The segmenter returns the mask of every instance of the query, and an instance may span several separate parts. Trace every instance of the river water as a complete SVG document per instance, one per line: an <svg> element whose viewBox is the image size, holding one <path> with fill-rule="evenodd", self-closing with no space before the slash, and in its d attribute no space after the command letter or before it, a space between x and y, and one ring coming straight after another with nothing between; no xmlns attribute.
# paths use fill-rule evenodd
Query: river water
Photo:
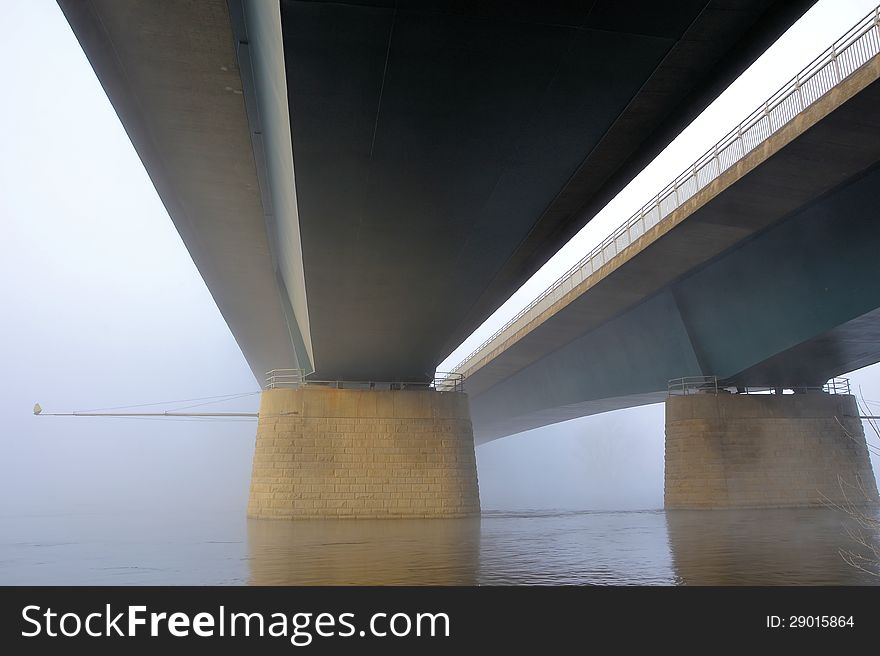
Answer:
<svg viewBox="0 0 880 656"><path fill-rule="evenodd" d="M848 565L839 553L857 548L846 532L851 523L843 513L823 508L747 511L527 512L488 512L474 520L315 520L295 522L247 519L232 515L163 516L86 514L0 517L0 584L107 584L111 585L170 584L437 584L482 585L509 584L697 585L880 584L880 580Z"/></svg>

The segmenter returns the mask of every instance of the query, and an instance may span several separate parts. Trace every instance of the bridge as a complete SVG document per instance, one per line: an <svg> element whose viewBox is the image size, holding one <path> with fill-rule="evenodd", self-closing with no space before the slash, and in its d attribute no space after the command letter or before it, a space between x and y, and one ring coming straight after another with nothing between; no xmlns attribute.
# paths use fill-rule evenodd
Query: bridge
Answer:
<svg viewBox="0 0 880 656"><path fill-rule="evenodd" d="M678 461L723 440L731 398L779 416L778 402L791 405L790 432L826 441L828 412L853 439L831 448L861 476L867 458L862 431L845 394L828 406L825 392L767 397L723 393L754 385L812 390L834 375L880 360L871 314L878 306L871 259L878 237L870 222L878 150L876 106L879 28L876 11L675 182L459 367L468 395L434 372L438 364L640 171L663 147L812 3L806 2L599 2L584 7L555 3L269 2L230 0L199 3L58 0L255 376L276 371L261 404L249 513L261 517L461 516L479 512L473 444L586 414L664 400L668 378L710 375L714 392L684 395L668 415L667 505L746 505L777 463L770 463L745 490L715 489L714 465L671 463L669 443L686 444ZM715 413L716 427L693 437L681 428L694 412ZM802 502L806 493L788 485L772 500Z"/></svg>
<svg viewBox="0 0 880 656"><path fill-rule="evenodd" d="M453 369L466 377L478 442L580 416L665 400L668 380L682 376L715 375L733 387L819 385L836 376L880 361L880 287L873 255L880 246L880 228L875 220L880 197L880 118L874 110L880 100L877 18L874 14L856 26L742 122L513 319Z"/></svg>

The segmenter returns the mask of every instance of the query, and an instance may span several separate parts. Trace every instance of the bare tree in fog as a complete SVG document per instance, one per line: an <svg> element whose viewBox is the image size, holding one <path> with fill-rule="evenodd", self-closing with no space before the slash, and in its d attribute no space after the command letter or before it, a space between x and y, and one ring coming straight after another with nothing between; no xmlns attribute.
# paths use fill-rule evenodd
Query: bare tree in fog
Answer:
<svg viewBox="0 0 880 656"><path fill-rule="evenodd" d="M880 578L880 514L877 509L876 496L869 490L861 476L857 475L853 484L838 474L838 484L842 494L843 501L832 501L820 492L825 505L846 514L852 520L845 528L845 532L851 542L861 549L840 549L839 553L847 564L870 575ZM880 442L880 428L873 417L867 417L866 420ZM871 443L866 436L865 441L869 453L880 456L880 446ZM835 418L843 431L851 440L859 442L843 425L839 418ZM860 391L861 401L860 410L868 405Z"/></svg>
<svg viewBox="0 0 880 656"><path fill-rule="evenodd" d="M865 487L861 477L857 476L855 485L846 481L838 475L838 481L844 500L835 502L822 495L825 505L846 514L852 520L845 528L845 533L852 543L858 546L862 549L838 549L842 559L852 567L876 577L880 577L880 521L876 512L876 503Z"/></svg>

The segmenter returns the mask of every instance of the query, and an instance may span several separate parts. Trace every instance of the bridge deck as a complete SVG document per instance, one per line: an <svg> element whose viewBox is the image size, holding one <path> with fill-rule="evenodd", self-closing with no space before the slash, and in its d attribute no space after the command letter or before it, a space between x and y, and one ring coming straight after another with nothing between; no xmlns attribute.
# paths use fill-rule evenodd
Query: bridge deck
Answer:
<svg viewBox="0 0 880 656"><path fill-rule="evenodd" d="M523 419L496 417L498 405L482 408L500 384L514 376L525 376L531 366L575 340L598 329L724 255L730 253L779 222L869 170L880 161L880 115L875 111L880 102L880 56L875 56L701 190L592 273L558 293L557 297L523 318L456 369L465 374L473 405L477 440L484 439L592 413L662 400L664 387L658 380L656 389L634 389L632 396L616 394L578 404L544 408ZM628 359L621 354L621 367L628 366ZM869 364L861 359L850 368ZM700 366L699 362L681 366Z"/></svg>

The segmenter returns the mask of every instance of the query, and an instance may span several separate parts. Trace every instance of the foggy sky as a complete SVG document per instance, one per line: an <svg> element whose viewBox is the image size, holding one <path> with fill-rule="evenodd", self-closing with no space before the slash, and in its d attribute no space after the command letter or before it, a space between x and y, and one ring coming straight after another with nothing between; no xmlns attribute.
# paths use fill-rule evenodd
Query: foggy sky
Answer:
<svg viewBox="0 0 880 656"><path fill-rule="evenodd" d="M238 393L250 394L215 409L255 411L259 388L187 252L79 46L55 2L0 0L8 29L0 46L7 64L0 122L4 127L0 165L0 341L3 375L0 385L0 516L108 511L185 513L220 512L244 516L255 433L255 421L225 422L34 417L30 410L37 400L47 412L79 410ZM483 509L569 508L574 509L661 508L663 480L663 406L655 405L576 420L499 440L476 449ZM822 1L551 262L448 360L452 365L544 288L811 59L872 8L872 2ZM880 399L880 366L853 375L868 399Z"/></svg>

